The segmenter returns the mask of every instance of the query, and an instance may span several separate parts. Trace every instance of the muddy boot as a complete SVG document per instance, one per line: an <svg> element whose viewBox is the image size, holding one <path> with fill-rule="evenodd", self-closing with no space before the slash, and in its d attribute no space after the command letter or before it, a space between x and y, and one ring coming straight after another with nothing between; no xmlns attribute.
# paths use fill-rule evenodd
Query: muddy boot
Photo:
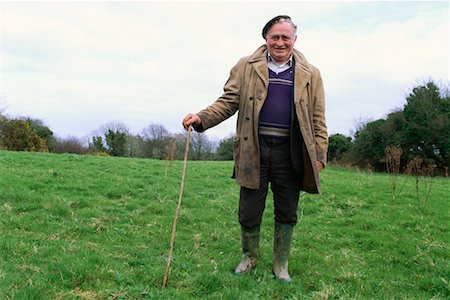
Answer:
<svg viewBox="0 0 450 300"><path fill-rule="evenodd" d="M260 228L259 226L250 229L242 226L241 227L242 246L243 254L240 263L235 269L235 274L242 274L250 272L256 264L258 254L259 246Z"/></svg>
<svg viewBox="0 0 450 300"><path fill-rule="evenodd" d="M291 243L293 231L293 225L279 223L275 222L274 239L274 245L273 268L273 272L277 279L285 283L291 283L291 278L288 272L288 260L290 252Z"/></svg>

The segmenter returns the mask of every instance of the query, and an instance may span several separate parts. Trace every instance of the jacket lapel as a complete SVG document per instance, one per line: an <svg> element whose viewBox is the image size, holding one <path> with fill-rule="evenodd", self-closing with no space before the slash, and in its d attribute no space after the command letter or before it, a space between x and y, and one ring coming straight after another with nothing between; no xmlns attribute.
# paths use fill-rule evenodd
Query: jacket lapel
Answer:
<svg viewBox="0 0 450 300"><path fill-rule="evenodd" d="M264 87L268 88L268 80L269 74L268 76L267 57L267 49L265 45L264 45L260 47L251 55L249 62L252 66L264 84Z"/></svg>
<svg viewBox="0 0 450 300"><path fill-rule="evenodd" d="M306 86L310 81L312 76L306 60L302 54L298 51L295 48L293 52L295 63L294 86L295 95L294 93L294 101L299 101L301 98ZM269 83L268 79L267 54L267 49L266 45L262 45L250 57L249 61L260 78L263 82L265 87L267 88Z"/></svg>
<svg viewBox="0 0 450 300"><path fill-rule="evenodd" d="M264 88L268 86L268 71L267 62L263 61L258 61L253 64L253 66L259 77L260 77L264 84Z"/></svg>
<svg viewBox="0 0 450 300"><path fill-rule="evenodd" d="M295 65L294 84L294 89L295 93L294 100L295 102L299 101L302 97L303 92L305 89L307 84L310 82L311 78L311 72L305 63L304 60L303 56L295 51L294 52Z"/></svg>

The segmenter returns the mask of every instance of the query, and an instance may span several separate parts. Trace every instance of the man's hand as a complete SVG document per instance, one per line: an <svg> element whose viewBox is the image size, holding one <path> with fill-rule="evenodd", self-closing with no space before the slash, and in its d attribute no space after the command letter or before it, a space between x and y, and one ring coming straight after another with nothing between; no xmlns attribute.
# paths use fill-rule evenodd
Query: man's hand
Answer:
<svg viewBox="0 0 450 300"><path fill-rule="evenodd" d="M316 161L316 165L319 172L324 168L324 166L322 162L318 161Z"/></svg>
<svg viewBox="0 0 450 300"><path fill-rule="evenodd" d="M201 119L195 114L189 114L185 116L182 122L183 127L187 130L188 130L189 126L194 125L192 126L197 126L201 124Z"/></svg>

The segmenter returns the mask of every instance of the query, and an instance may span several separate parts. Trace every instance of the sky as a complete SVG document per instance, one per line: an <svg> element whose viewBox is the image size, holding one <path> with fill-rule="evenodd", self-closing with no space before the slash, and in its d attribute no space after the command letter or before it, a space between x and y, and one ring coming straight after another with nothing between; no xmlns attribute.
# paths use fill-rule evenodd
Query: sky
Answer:
<svg viewBox="0 0 450 300"><path fill-rule="evenodd" d="M350 136L361 122L383 118L389 113L403 107L412 88L430 79L447 85L449 80L449 1L357 1L353 2L331 1L275 1L125 1L1 1L0 111L10 116L27 116L40 119L59 137L75 136L83 137L111 122L119 122L127 126L132 134L138 134L151 124L161 124L171 133L182 133L181 120L188 113L195 113L212 103L221 95L230 70L241 57L248 55L265 42L261 36L261 30L268 20L279 14L288 14L298 26L298 37L295 45L322 74L326 97L326 116L329 134L341 133ZM236 115L206 132L209 139L218 140L228 137L235 132Z"/></svg>

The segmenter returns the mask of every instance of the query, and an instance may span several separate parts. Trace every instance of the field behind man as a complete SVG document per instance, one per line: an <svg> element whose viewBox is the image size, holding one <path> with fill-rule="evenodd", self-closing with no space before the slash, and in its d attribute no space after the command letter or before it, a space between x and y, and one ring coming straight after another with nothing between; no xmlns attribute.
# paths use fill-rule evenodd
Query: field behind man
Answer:
<svg viewBox="0 0 450 300"><path fill-rule="evenodd" d="M240 258L240 229L237 221L238 189L231 177L233 162L209 161L188 161L181 213L177 229L168 287L162 290L161 285L165 271L174 215L178 199L182 162L144 159L0 151L0 299L183 299L198 298L221 299L450 299L450 271L449 216L450 182L448 178L417 178L399 175L394 206L391 195L392 177L386 174L372 173L329 166L322 173L323 195L303 195L299 208L299 223L295 230L289 269L294 281L289 286L278 283L271 273L273 230L273 202L269 195L263 222L260 258L256 269L246 276L236 276L231 273Z"/></svg>

